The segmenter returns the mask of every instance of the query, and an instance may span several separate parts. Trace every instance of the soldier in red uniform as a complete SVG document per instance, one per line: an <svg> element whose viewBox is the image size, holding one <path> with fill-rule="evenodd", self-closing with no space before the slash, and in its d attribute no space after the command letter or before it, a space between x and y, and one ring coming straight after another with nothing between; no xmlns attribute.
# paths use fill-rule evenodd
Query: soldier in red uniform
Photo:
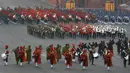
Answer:
<svg viewBox="0 0 130 73"><path fill-rule="evenodd" d="M24 51L22 46L20 46L20 49L18 51L18 62L20 59L21 64L20 62L20 66L22 66L22 64L24 57Z"/></svg>
<svg viewBox="0 0 130 73"><path fill-rule="evenodd" d="M81 64L84 70L86 66L87 68L88 66L88 60L87 51L85 50L83 50L83 52L80 56L81 60Z"/></svg>
<svg viewBox="0 0 130 73"><path fill-rule="evenodd" d="M72 66L72 56L70 52L69 51L69 50L64 54L65 58L65 63L68 69Z"/></svg>
<svg viewBox="0 0 130 73"><path fill-rule="evenodd" d="M39 63L40 65L41 63L41 48L40 50L37 46L35 50L33 53L34 58L34 62L36 65L37 67Z"/></svg>
<svg viewBox="0 0 130 73"><path fill-rule="evenodd" d="M8 45L5 45L5 49L6 59L4 61L5 65L8 65L8 58L9 54Z"/></svg>
<svg viewBox="0 0 130 73"><path fill-rule="evenodd" d="M105 59L107 67L108 72L109 71L111 66L112 66L112 60L113 52L112 54L110 50L108 50L106 56L105 54Z"/></svg>
<svg viewBox="0 0 130 73"><path fill-rule="evenodd" d="M51 67L52 68L54 64L55 66L56 62L56 54L54 50L50 50L49 54L48 55L50 61Z"/></svg>
<svg viewBox="0 0 130 73"><path fill-rule="evenodd" d="M38 25L40 23L41 17L38 15L36 18L37 21L36 22Z"/></svg>

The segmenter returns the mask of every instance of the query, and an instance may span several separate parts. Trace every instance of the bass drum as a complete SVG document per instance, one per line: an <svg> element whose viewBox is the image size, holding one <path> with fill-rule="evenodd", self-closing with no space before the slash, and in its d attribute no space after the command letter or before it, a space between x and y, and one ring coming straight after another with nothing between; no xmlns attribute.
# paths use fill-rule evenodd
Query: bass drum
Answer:
<svg viewBox="0 0 130 73"><path fill-rule="evenodd" d="M93 54L94 58L96 58L96 60L99 56L99 54L97 52Z"/></svg>
<svg viewBox="0 0 130 73"><path fill-rule="evenodd" d="M125 56L127 57L123 57L127 60L129 59L129 55Z"/></svg>
<svg viewBox="0 0 130 73"><path fill-rule="evenodd" d="M2 54L1 55L2 59L6 59L7 55L4 53Z"/></svg>

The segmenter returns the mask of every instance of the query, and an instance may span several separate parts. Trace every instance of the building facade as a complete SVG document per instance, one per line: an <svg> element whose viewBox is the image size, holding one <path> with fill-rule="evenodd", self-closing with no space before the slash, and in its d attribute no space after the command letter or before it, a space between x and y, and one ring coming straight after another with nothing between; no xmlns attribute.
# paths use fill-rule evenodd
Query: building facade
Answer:
<svg viewBox="0 0 130 73"><path fill-rule="evenodd" d="M63 8L64 8L67 1L74 1L75 3L75 7L80 8L104 8L105 6L105 4L106 0L48 0L49 3L55 6L56 6L58 1L59 6Z"/></svg>
<svg viewBox="0 0 130 73"><path fill-rule="evenodd" d="M87 2L86 7L89 8L104 8L105 6L105 2L107 1L103 0L86 0Z"/></svg>
<svg viewBox="0 0 130 73"><path fill-rule="evenodd" d="M115 0L116 5L127 3L129 1L130 1L130 0L119 0Z"/></svg>

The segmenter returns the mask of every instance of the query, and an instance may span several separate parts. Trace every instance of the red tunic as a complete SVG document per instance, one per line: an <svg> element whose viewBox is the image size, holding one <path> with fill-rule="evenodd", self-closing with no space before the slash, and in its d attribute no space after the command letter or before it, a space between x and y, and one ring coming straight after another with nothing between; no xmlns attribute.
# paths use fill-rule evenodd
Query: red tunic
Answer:
<svg viewBox="0 0 130 73"><path fill-rule="evenodd" d="M56 58L55 53L56 52L53 51L49 52L48 57L49 55L50 64L52 65L56 64Z"/></svg>
<svg viewBox="0 0 130 73"><path fill-rule="evenodd" d="M65 53L65 58L66 64L65 62L66 66L70 65L68 66L72 66L72 58L71 54L67 53Z"/></svg>
<svg viewBox="0 0 130 73"><path fill-rule="evenodd" d="M22 58L23 63L25 61L24 58L25 54L24 56L24 52L21 48L20 50L18 50L19 57Z"/></svg>
<svg viewBox="0 0 130 73"><path fill-rule="evenodd" d="M14 14L9 14L9 17L12 21L14 18L14 16L13 18Z"/></svg>
<svg viewBox="0 0 130 73"><path fill-rule="evenodd" d="M34 63L36 63L36 59L38 56L38 64L41 64L41 50L36 50L33 52L34 58ZM36 58L36 56L37 56L37 57Z"/></svg>
<svg viewBox="0 0 130 73"><path fill-rule="evenodd" d="M88 67L88 58L86 54L81 54L80 56L83 63L83 66Z"/></svg>
<svg viewBox="0 0 130 73"><path fill-rule="evenodd" d="M9 52L6 48L5 53L7 56L9 53Z"/></svg>
<svg viewBox="0 0 130 73"><path fill-rule="evenodd" d="M105 58L107 66L113 66L112 62L112 58L113 54L112 53L108 53L110 54L105 55Z"/></svg>

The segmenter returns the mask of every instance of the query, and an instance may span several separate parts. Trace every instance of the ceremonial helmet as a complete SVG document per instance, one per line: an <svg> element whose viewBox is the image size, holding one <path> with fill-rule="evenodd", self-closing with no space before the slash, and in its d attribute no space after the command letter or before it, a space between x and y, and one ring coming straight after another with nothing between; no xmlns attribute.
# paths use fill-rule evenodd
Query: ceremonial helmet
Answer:
<svg viewBox="0 0 130 73"><path fill-rule="evenodd" d="M20 46L21 51L23 48L23 46Z"/></svg>
<svg viewBox="0 0 130 73"><path fill-rule="evenodd" d="M5 49L8 49L8 45L5 45Z"/></svg>

